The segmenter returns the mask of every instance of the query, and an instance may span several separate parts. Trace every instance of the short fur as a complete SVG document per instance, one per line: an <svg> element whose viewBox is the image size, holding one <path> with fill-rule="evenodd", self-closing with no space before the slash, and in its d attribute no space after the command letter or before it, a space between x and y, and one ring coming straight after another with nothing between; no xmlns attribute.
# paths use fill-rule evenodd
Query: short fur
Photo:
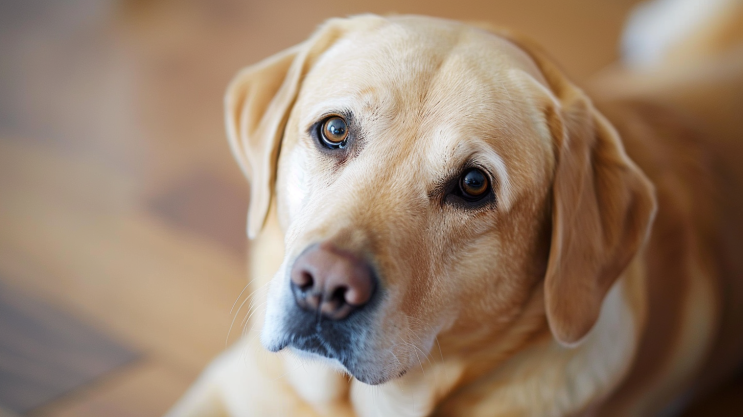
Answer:
<svg viewBox="0 0 743 417"><path fill-rule="evenodd" d="M253 332L215 362L170 414L174 416L250 415L405 416L494 416L655 415L683 396L715 385L741 364L743 337L729 330L743 325L742 263L733 256L741 250L742 169L718 150L740 152L743 142L711 136L705 127L676 111L636 98L594 103L535 47L515 37L441 19L406 16L384 18L368 15L327 21L308 41L242 71L229 87L226 99L229 142L252 187L247 233L255 240L251 257L259 308L256 317L263 346L274 350L284 336L284 312L293 301L288 290L288 270L298 254L314 242L329 241L370 261L377 271L386 295L370 326L353 335L355 354L343 364L291 351L277 355L264 352ZM469 162L492 172L495 204L468 211L446 203L439 185ZM312 125L334 111L351 113L355 144L342 158L321 150L308 133Z"/></svg>

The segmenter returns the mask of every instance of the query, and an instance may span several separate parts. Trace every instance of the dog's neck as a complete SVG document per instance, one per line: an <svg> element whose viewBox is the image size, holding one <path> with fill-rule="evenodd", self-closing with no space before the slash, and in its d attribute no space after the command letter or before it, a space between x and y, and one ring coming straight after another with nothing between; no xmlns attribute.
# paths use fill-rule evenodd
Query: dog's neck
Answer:
<svg viewBox="0 0 743 417"><path fill-rule="evenodd" d="M644 309L637 308L644 276L641 272L641 263L636 261L611 289L605 298L599 320L579 346L570 348L559 345L549 333L535 334L536 338L508 358L497 364L478 379L460 386L435 409L442 415L453 415L451 410L456 410L458 414L471 416L532 415L547 416L556 415L580 415L611 392L619 383L628 370L636 351L644 318Z"/></svg>

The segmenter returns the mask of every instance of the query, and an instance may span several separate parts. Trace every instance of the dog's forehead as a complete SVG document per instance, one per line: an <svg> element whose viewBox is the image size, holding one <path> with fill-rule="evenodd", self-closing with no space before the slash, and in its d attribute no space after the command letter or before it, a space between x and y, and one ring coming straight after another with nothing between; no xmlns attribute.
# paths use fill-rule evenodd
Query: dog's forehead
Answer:
<svg viewBox="0 0 743 417"><path fill-rule="evenodd" d="M494 84L508 83L508 72L519 70L530 76L543 85L547 85L539 69L527 53L508 40L492 33L456 22L427 18L405 17L388 20L386 24L365 30L353 30L347 33L322 55L315 64L308 79L316 79L321 86L332 86L316 97L363 91L371 87L385 86L401 93L420 94L434 87L446 86L448 83L433 83L439 78L443 81L463 83L469 81Z"/></svg>
<svg viewBox="0 0 743 417"><path fill-rule="evenodd" d="M303 125L311 124L326 113L341 110L358 111L365 114L376 113L377 118L394 117L401 119L411 116L443 122L457 123L454 119L463 117L482 118L500 117L503 128L523 122L523 114L517 114L514 110L525 111L523 79L528 78L546 87L543 76L528 54L509 41L486 31L446 20L411 18L397 18L373 29L352 31L340 39L319 58L306 78L300 99Z"/></svg>

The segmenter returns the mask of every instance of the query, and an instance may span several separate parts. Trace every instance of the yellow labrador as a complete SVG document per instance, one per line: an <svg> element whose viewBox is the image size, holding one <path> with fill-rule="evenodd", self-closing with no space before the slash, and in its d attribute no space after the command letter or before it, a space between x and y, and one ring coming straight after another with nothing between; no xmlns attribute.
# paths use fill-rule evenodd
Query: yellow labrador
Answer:
<svg viewBox="0 0 743 417"><path fill-rule="evenodd" d="M741 325L741 264L731 256L740 246L740 197L742 176L721 176L727 162L708 149L722 149L685 120L658 106L629 101L604 104L612 122L536 48L516 39L452 21L412 16L382 17L368 15L329 21L305 42L238 73L226 96L228 132L232 149L251 186L248 232L253 239L252 270L257 296L256 328L243 341L216 360L170 414L257 416L494 416L655 415L684 394L711 386L741 362L743 354Z"/></svg>

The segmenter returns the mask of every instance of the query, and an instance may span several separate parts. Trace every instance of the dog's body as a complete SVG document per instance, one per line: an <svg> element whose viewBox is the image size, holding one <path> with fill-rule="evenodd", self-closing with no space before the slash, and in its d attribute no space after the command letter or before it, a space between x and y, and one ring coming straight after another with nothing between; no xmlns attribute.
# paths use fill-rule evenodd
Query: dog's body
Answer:
<svg viewBox="0 0 743 417"><path fill-rule="evenodd" d="M735 158L743 153L743 122L735 120L743 84L741 72L716 79L727 91L729 115L709 117L710 95L674 86L643 94L609 94L591 103L539 51L507 35L497 35L451 22L426 18L365 16L326 24L310 41L240 74L228 93L228 125L235 154L252 183L249 228L255 238L250 266L259 298L259 323L264 320L262 344L271 350L288 349L278 355L266 352L250 334L214 363L171 415L490 416L654 415L679 409L685 402L731 376L743 361L743 216L743 166ZM288 290L299 260L327 244L354 264L368 262L378 283L367 304L352 304L352 316L316 322L318 345L309 343L295 325L305 319ZM317 121L342 112L354 137L347 151L321 148L312 137ZM447 169L459 185L472 166L491 171L489 201L449 196ZM671 96L679 108L671 110L657 103ZM342 346L328 336L341 337L353 334ZM354 375L352 379L331 369L332 365Z"/></svg>

